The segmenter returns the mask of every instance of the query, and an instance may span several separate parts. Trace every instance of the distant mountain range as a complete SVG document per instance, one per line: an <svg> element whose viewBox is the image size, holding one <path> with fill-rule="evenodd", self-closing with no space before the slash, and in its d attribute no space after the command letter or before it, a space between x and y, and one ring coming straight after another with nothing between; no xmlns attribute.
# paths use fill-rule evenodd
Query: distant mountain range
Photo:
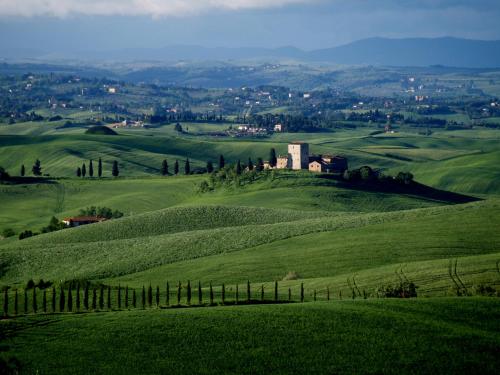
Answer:
<svg viewBox="0 0 500 375"><path fill-rule="evenodd" d="M266 48L229 48L223 47L213 48L197 46L179 45L156 49L139 48L101 51L81 51L69 53L47 52L31 50L6 50L0 51L0 57L15 59L26 58L33 58L47 60L56 60L67 59L107 61L172 61L187 60L192 61L263 60L267 59L278 60L295 60L309 62L349 65L415 66L430 66L439 65L451 67L472 68L500 68L500 41L483 41L445 37L443 38L418 38L398 39L376 38L365 39L337 47L310 51L306 51L293 47L283 47L274 49Z"/></svg>

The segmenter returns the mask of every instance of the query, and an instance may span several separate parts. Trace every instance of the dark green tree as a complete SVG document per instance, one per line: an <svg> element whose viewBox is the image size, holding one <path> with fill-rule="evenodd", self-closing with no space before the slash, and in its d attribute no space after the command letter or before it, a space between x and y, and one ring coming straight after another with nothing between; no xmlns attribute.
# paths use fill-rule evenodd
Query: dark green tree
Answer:
<svg viewBox="0 0 500 375"><path fill-rule="evenodd" d="M108 286L107 293L107 309L110 310L112 309L111 296L111 288L112 287Z"/></svg>
<svg viewBox="0 0 500 375"><path fill-rule="evenodd" d="M317 299L317 294L316 289L314 289L313 294L314 301L318 300Z"/></svg>
<svg viewBox="0 0 500 375"><path fill-rule="evenodd" d="M89 309L89 285L88 281L85 285L83 300L83 305L85 310L88 311Z"/></svg>
<svg viewBox="0 0 500 375"><path fill-rule="evenodd" d="M225 160L223 155L221 154L219 157L219 170L223 169L225 165Z"/></svg>
<svg viewBox="0 0 500 375"><path fill-rule="evenodd" d="M278 301L278 281L275 281L274 296L274 300L277 301Z"/></svg>
<svg viewBox="0 0 500 375"><path fill-rule="evenodd" d="M239 300L239 288L238 284L236 284L235 291L235 304L238 304Z"/></svg>
<svg viewBox="0 0 500 375"><path fill-rule="evenodd" d="M177 291L177 305L180 305L181 298L181 294L182 288L181 283L179 280Z"/></svg>
<svg viewBox="0 0 500 375"><path fill-rule="evenodd" d="M212 173L214 170L213 163L211 161L207 161L206 168L207 169L207 173Z"/></svg>
<svg viewBox="0 0 500 375"><path fill-rule="evenodd" d="M169 282L167 282L166 285L166 305L169 306L170 298L170 291Z"/></svg>
<svg viewBox="0 0 500 375"><path fill-rule="evenodd" d="M249 171L252 171L254 168L253 162L251 158L249 156L248 161L248 167Z"/></svg>
<svg viewBox="0 0 500 375"><path fill-rule="evenodd" d="M126 309L128 309L129 305L129 290L127 285L125 288L125 304L124 304Z"/></svg>
<svg viewBox="0 0 500 375"><path fill-rule="evenodd" d="M22 164L20 172L20 176L24 177L26 172L24 164Z"/></svg>
<svg viewBox="0 0 500 375"><path fill-rule="evenodd" d="M67 308L68 312L72 312L73 308L72 288L72 287L71 283L68 288L67 306Z"/></svg>
<svg viewBox="0 0 500 375"><path fill-rule="evenodd" d="M223 282L221 289L221 299L223 306L225 303L225 285Z"/></svg>
<svg viewBox="0 0 500 375"><path fill-rule="evenodd" d="M152 308L153 299L153 295L151 283L148 288L147 295L148 307Z"/></svg>
<svg viewBox="0 0 500 375"><path fill-rule="evenodd" d="M136 308L137 304L136 291L137 290L133 289L132 294L132 304L133 308Z"/></svg>
<svg viewBox="0 0 500 375"><path fill-rule="evenodd" d="M212 282L210 282L209 289L210 305L213 305L214 303L214 293L213 291Z"/></svg>
<svg viewBox="0 0 500 375"><path fill-rule="evenodd" d="M247 302L250 302L251 298L251 289L250 282L248 279L247 284Z"/></svg>
<svg viewBox="0 0 500 375"><path fill-rule="evenodd" d="M301 283L300 292L300 301L303 302L304 302L304 287L303 283Z"/></svg>
<svg viewBox="0 0 500 375"><path fill-rule="evenodd" d="M118 163L115 159L115 161L113 161L112 170L112 176L114 177L118 177L119 175L119 168Z"/></svg>
<svg viewBox="0 0 500 375"><path fill-rule="evenodd" d="M93 165L93 161L91 160L89 160L89 169L88 171L89 177L93 177L94 175Z"/></svg>
<svg viewBox="0 0 500 375"><path fill-rule="evenodd" d="M161 169L161 173L163 176L167 176L169 172L168 165L168 164L167 160L163 160Z"/></svg>
<svg viewBox="0 0 500 375"><path fill-rule="evenodd" d="M86 177L86 167L85 163L82 164L81 173L83 178Z"/></svg>
<svg viewBox="0 0 500 375"><path fill-rule="evenodd" d="M264 285L261 285L261 301L264 301Z"/></svg>
<svg viewBox="0 0 500 375"><path fill-rule="evenodd" d="M98 176L99 178L102 177L103 168L102 166L102 162L101 158L99 158L98 163Z"/></svg>
<svg viewBox="0 0 500 375"><path fill-rule="evenodd" d="M54 313L56 312L56 301L57 297L56 294L56 289L53 285L52 292L52 299L51 308L52 306L51 312Z"/></svg>
<svg viewBox="0 0 500 375"><path fill-rule="evenodd" d="M102 310L104 309L104 286L101 285L100 287L99 300L99 309Z"/></svg>
<svg viewBox="0 0 500 375"><path fill-rule="evenodd" d="M26 287L24 290L24 314L27 314L28 312L28 293Z"/></svg>
<svg viewBox="0 0 500 375"><path fill-rule="evenodd" d="M32 172L34 176L41 176L42 174L42 170L41 163L39 159L36 159L36 160L32 168Z"/></svg>
<svg viewBox="0 0 500 375"><path fill-rule="evenodd" d="M142 290L141 301L142 309L145 309L146 303L146 293L145 288L143 285Z"/></svg>
<svg viewBox="0 0 500 375"><path fill-rule="evenodd" d="M185 164L184 171L185 175L189 175L191 171L189 159L186 159Z"/></svg>
<svg viewBox="0 0 500 375"><path fill-rule="evenodd" d="M258 172L262 172L264 169L264 163L262 159L263 158L258 158L258 159L256 167L256 171Z"/></svg>
<svg viewBox="0 0 500 375"><path fill-rule="evenodd" d="M95 310L97 309L97 292L96 288L93 288L92 301L92 310L96 311Z"/></svg>
<svg viewBox="0 0 500 375"><path fill-rule="evenodd" d="M77 167L76 171L76 175L77 177L81 177L82 176L82 172L80 167Z"/></svg>
<svg viewBox="0 0 500 375"><path fill-rule="evenodd" d="M241 163L240 160L238 160L235 168L235 171L237 175L241 175L242 171Z"/></svg>
<svg viewBox="0 0 500 375"><path fill-rule="evenodd" d="M32 308L34 314L38 313L37 312L38 307L37 304L37 296L36 287L37 286L33 287Z"/></svg>
<svg viewBox="0 0 500 375"><path fill-rule="evenodd" d="M271 148L270 153L269 159L269 163L271 167L275 167L277 163L277 159L276 152L274 148Z"/></svg>
<svg viewBox="0 0 500 375"><path fill-rule="evenodd" d="M292 298L292 295L291 288L288 288L288 301L290 302Z"/></svg>
<svg viewBox="0 0 500 375"><path fill-rule="evenodd" d="M121 308L122 301L121 300L121 287L122 286L118 285L117 294L117 302L118 310L122 309Z"/></svg>
<svg viewBox="0 0 500 375"><path fill-rule="evenodd" d="M64 312L65 308L65 294L63 286L61 285L60 289L59 304L59 310L60 312Z"/></svg>
<svg viewBox="0 0 500 375"><path fill-rule="evenodd" d="M179 163L177 159L174 164L174 174L177 175L178 175L179 171Z"/></svg>
<svg viewBox="0 0 500 375"><path fill-rule="evenodd" d="M190 305L191 303L191 285L189 280L188 279L187 288L187 305Z"/></svg>
<svg viewBox="0 0 500 375"><path fill-rule="evenodd" d="M198 286L198 304L201 305L202 305L203 299L202 292L201 281L199 281Z"/></svg>
<svg viewBox="0 0 500 375"><path fill-rule="evenodd" d="M160 290L159 286L156 286L156 290L155 297L156 307L158 308L160 305Z"/></svg>
<svg viewBox="0 0 500 375"><path fill-rule="evenodd" d="M14 298L14 315L16 315L16 317L19 313L19 302L18 295L18 291L16 288Z"/></svg>
<svg viewBox="0 0 500 375"><path fill-rule="evenodd" d="M42 300L42 308L44 313L48 312L47 311L47 296L46 289L43 289Z"/></svg>

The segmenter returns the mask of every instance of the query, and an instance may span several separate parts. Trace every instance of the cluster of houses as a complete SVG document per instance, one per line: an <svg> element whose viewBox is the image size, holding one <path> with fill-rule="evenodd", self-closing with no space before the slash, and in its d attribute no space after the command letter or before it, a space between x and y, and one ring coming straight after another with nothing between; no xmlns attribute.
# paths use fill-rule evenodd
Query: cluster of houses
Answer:
<svg viewBox="0 0 500 375"><path fill-rule="evenodd" d="M68 227L75 227L83 225L91 224L101 222L107 220L106 218L99 216L78 216L76 217L65 218L61 221Z"/></svg>
<svg viewBox="0 0 500 375"><path fill-rule="evenodd" d="M288 145L288 153L285 155L278 155L275 169L309 170L313 172L334 173L342 173L348 169L348 161L344 156L336 155L310 155L309 150L309 144L304 142L293 142ZM267 168L272 168L268 162L263 165Z"/></svg>

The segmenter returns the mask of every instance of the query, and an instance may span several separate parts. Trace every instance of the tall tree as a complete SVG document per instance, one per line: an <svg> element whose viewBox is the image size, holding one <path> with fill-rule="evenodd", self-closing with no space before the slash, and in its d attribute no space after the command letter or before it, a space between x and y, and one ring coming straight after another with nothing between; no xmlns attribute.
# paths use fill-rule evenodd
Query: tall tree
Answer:
<svg viewBox="0 0 500 375"><path fill-rule="evenodd" d="M98 163L98 176L99 178L102 177L102 173L103 169L102 166L102 162L101 158L99 158Z"/></svg>
<svg viewBox="0 0 500 375"><path fill-rule="evenodd" d="M151 283L148 288L147 296L148 304L149 307L152 307L153 299L153 293Z"/></svg>
<svg viewBox="0 0 500 375"><path fill-rule="evenodd" d="M113 161L112 171L112 175L115 177L118 177L119 175L119 168L118 163L115 159L115 161Z"/></svg>
<svg viewBox="0 0 500 375"><path fill-rule="evenodd" d="M198 286L198 304L201 305L202 303L203 295L202 297L202 292L201 281L199 281Z"/></svg>
<svg viewBox="0 0 500 375"><path fill-rule="evenodd" d="M178 175L179 171L179 164L178 160L176 160L174 166L174 174L177 175Z"/></svg>
<svg viewBox="0 0 500 375"><path fill-rule="evenodd" d="M25 176L25 172L26 173L24 164L22 164L20 172L20 174L23 178Z"/></svg>
<svg viewBox="0 0 500 375"><path fill-rule="evenodd" d="M260 172L264 170L264 163L262 159L263 158L258 158L257 165L256 164L256 169L259 173Z"/></svg>
<svg viewBox="0 0 500 375"><path fill-rule="evenodd" d="M41 176L42 174L42 170L41 163L39 159L36 159L36 160L32 168L32 171L33 175L37 176Z"/></svg>
<svg viewBox="0 0 500 375"><path fill-rule="evenodd" d="M60 312L64 312L65 306L65 295L63 286L61 285L60 289L59 304L59 310Z"/></svg>
<svg viewBox="0 0 500 375"><path fill-rule="evenodd" d="M185 165L184 169L185 175L189 175L191 170L190 167L190 163L188 158L187 160L186 158Z"/></svg>
<svg viewBox="0 0 500 375"><path fill-rule="evenodd" d="M32 307L33 313L35 313L37 312L38 305L37 307L37 297L36 286L34 286L33 289Z"/></svg>
<svg viewBox="0 0 500 375"><path fill-rule="evenodd" d="M219 157L219 169L223 169L225 165L225 160L223 155L221 154Z"/></svg>
<svg viewBox="0 0 500 375"><path fill-rule="evenodd" d="M239 159L236 165L235 171L237 175L241 175L242 171L241 163Z"/></svg>
<svg viewBox="0 0 500 375"><path fill-rule="evenodd" d="M248 167L249 171L252 171L254 168L254 166L251 158L249 156L248 161Z"/></svg>
<svg viewBox="0 0 500 375"><path fill-rule="evenodd" d="M83 305L86 311L87 310L89 309L89 288L88 281L85 285L83 301Z"/></svg>
<svg viewBox="0 0 500 375"><path fill-rule="evenodd" d="M275 167L277 163L277 161L276 152L274 148L271 148L270 152L269 163L271 167Z"/></svg>
<svg viewBox="0 0 500 375"><path fill-rule="evenodd" d="M146 295L145 288L143 285L142 289L142 293L141 298L142 309L145 309L146 303Z"/></svg>
<svg viewBox="0 0 500 375"><path fill-rule="evenodd" d="M167 160L163 160L161 169L161 173L163 176L167 176L169 172L168 165L168 164Z"/></svg>
<svg viewBox="0 0 500 375"><path fill-rule="evenodd" d="M81 171L82 177L85 177L86 175L86 166L84 162L82 165Z"/></svg>
<svg viewBox="0 0 500 375"><path fill-rule="evenodd" d="M77 177L81 177L82 173L81 169L79 166L76 171L76 175Z"/></svg>
<svg viewBox="0 0 500 375"><path fill-rule="evenodd" d="M94 176L93 163L92 159L90 159L89 162L89 169L88 171L89 177L93 177Z"/></svg>
<svg viewBox="0 0 500 375"><path fill-rule="evenodd" d="M72 287L71 282L68 288L68 292L67 305L68 308L66 309L70 312L72 312L73 304L72 291Z"/></svg>
<svg viewBox="0 0 500 375"><path fill-rule="evenodd" d="M52 313L55 313L56 311L56 297L57 299L56 293L56 289L53 285L52 292L52 299L51 301Z"/></svg>
<svg viewBox="0 0 500 375"><path fill-rule="evenodd" d="M211 161L207 161L206 170L207 168L207 173L212 173L214 169L213 164Z"/></svg>
<svg viewBox="0 0 500 375"><path fill-rule="evenodd" d="M191 303L191 285L189 280L188 279L187 290L187 305L190 305Z"/></svg>

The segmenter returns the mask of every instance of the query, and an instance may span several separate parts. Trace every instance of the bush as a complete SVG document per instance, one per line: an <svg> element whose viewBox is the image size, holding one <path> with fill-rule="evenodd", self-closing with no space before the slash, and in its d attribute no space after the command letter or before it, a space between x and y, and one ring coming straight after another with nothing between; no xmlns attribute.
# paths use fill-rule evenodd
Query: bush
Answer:
<svg viewBox="0 0 500 375"><path fill-rule="evenodd" d="M19 240L21 240L38 235L30 230L25 230L19 234Z"/></svg>
<svg viewBox="0 0 500 375"><path fill-rule="evenodd" d="M10 228L9 228L2 230L2 235L4 238L8 238L14 236L15 236L15 232Z"/></svg>
<svg viewBox="0 0 500 375"><path fill-rule="evenodd" d="M474 293L475 295L486 296L493 296L497 295L497 290L493 287L489 285L485 284L478 284L480 285L476 285L473 287Z"/></svg>
<svg viewBox="0 0 500 375"><path fill-rule="evenodd" d="M377 295L388 298L412 298L417 297L417 290L416 292L417 287L414 283L406 281L395 285L389 285L383 286L377 289Z"/></svg>
<svg viewBox="0 0 500 375"><path fill-rule="evenodd" d="M118 218L122 217L125 215L123 213L117 210L114 210L114 212L111 208L105 207L98 207L92 206L85 209L80 210L79 214L83 216L94 216L103 217L107 219Z"/></svg>

